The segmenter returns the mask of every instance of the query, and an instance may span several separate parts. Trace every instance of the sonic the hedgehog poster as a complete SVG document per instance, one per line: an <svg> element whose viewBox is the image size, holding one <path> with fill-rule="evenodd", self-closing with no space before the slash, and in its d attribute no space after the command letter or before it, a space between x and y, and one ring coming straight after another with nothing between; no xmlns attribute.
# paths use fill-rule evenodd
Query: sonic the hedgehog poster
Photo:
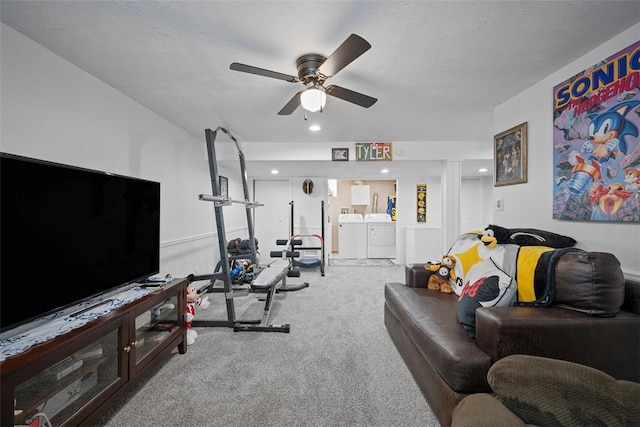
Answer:
<svg viewBox="0 0 640 427"><path fill-rule="evenodd" d="M553 148L554 175L553 192L553 219L628 222L640 222L640 40L625 49L554 87Z"/></svg>

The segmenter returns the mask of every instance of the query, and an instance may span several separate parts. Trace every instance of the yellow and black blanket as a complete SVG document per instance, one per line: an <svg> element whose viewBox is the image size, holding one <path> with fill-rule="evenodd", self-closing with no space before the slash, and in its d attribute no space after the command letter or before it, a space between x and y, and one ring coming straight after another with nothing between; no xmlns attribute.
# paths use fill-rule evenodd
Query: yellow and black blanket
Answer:
<svg viewBox="0 0 640 427"><path fill-rule="evenodd" d="M574 248L570 248L554 249L549 247L539 246L523 246L518 249L515 278L517 283L517 305L534 306L547 306L554 302L555 294L555 266L559 258L565 253L569 251L580 251L580 249Z"/></svg>
<svg viewBox="0 0 640 427"><path fill-rule="evenodd" d="M450 249L448 255L453 257L456 262L454 270L458 279L452 285L456 294L460 295L465 281L465 277L472 267L478 263L490 258L499 270L507 274L517 282L517 297L514 303L519 305L542 306L550 305L554 301L555 291L555 266L559 258L568 251L581 251L575 247L556 249L545 246L521 246L513 244L498 244L491 248L486 247L480 240L477 234L467 233L460 236Z"/></svg>

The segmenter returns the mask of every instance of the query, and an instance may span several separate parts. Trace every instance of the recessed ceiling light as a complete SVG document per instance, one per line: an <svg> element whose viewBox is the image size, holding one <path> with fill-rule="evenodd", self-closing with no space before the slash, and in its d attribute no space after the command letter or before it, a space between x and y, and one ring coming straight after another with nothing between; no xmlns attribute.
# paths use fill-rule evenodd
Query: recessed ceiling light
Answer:
<svg viewBox="0 0 640 427"><path fill-rule="evenodd" d="M479 172L483 173L488 171L488 169L486 168L482 168L478 169L478 171Z"/></svg>
<svg viewBox="0 0 640 427"><path fill-rule="evenodd" d="M275 174L274 175L279 173L280 172L276 169L272 169L274 170L271 170L271 174Z"/></svg>
<svg viewBox="0 0 640 427"><path fill-rule="evenodd" d="M309 128L310 131L316 132L320 130L322 130L321 129L320 125L316 124L312 124L314 125L310 125Z"/></svg>
<svg viewBox="0 0 640 427"><path fill-rule="evenodd" d="M382 168L381 173L385 174L389 172L389 170L387 169L383 169Z"/></svg>

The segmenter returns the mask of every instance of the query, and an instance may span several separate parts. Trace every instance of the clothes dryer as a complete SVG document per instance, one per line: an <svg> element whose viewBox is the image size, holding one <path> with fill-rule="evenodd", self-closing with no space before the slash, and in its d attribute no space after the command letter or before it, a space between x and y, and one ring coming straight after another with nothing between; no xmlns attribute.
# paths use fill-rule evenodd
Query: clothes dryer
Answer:
<svg viewBox="0 0 640 427"><path fill-rule="evenodd" d="M396 258L396 223L391 220L390 214L379 214L366 214L364 218L367 231L367 258Z"/></svg>

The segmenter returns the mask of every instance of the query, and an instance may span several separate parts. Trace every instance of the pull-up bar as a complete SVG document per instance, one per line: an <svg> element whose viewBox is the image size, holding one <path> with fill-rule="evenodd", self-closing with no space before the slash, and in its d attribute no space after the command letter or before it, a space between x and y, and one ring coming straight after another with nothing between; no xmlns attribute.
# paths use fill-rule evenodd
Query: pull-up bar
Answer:
<svg viewBox="0 0 640 427"><path fill-rule="evenodd" d="M226 128L220 126L216 129L215 133L216 132L219 130L220 130L226 134L232 140L233 140L237 147L239 151L239 148L238 143L236 139Z"/></svg>
<svg viewBox="0 0 640 427"><path fill-rule="evenodd" d="M204 201L209 201L214 202L216 206L226 206L232 204L232 203L243 204L247 206L247 208L253 208L257 207L264 206L264 204L259 202L253 202L246 200L235 200L229 197L208 195L200 194L198 199Z"/></svg>

